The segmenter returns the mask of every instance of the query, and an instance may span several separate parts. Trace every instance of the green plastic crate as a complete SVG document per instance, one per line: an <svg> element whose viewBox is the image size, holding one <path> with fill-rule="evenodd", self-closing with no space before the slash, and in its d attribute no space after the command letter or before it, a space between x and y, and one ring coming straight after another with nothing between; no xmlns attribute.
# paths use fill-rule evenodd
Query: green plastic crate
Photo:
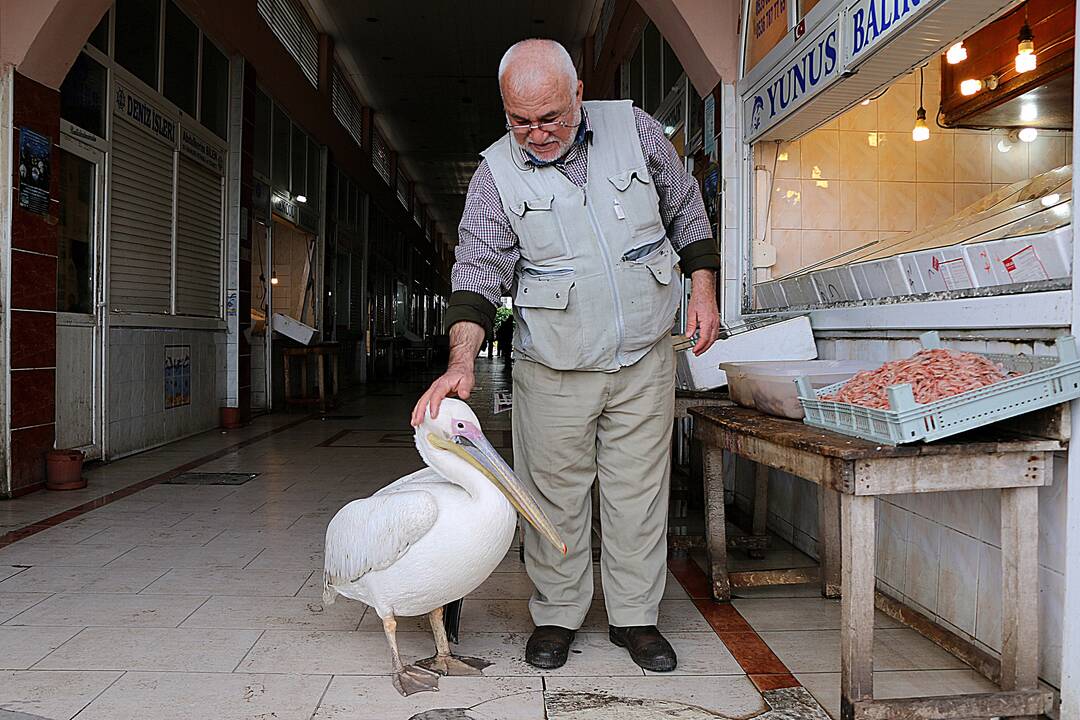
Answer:
<svg viewBox="0 0 1080 720"><path fill-rule="evenodd" d="M1057 358L987 354L983 356L1023 375L927 404L916 403L909 383L887 387L890 409L884 410L818 399L841 389L843 382L814 391L805 377L797 379L799 398L805 412L804 422L813 426L890 445L937 440L1001 420L1075 399L1080 397L1080 361L1074 336L1063 336L1056 340ZM920 337L926 349L941 347L937 332L929 332Z"/></svg>

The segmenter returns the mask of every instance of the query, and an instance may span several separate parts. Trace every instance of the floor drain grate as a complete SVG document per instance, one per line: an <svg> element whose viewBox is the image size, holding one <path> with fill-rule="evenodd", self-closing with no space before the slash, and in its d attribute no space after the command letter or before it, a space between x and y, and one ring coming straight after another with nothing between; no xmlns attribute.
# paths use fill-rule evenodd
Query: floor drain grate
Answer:
<svg viewBox="0 0 1080 720"><path fill-rule="evenodd" d="M259 473L200 473L190 472L179 475L171 480L166 480L164 484L197 485L241 485L257 477Z"/></svg>

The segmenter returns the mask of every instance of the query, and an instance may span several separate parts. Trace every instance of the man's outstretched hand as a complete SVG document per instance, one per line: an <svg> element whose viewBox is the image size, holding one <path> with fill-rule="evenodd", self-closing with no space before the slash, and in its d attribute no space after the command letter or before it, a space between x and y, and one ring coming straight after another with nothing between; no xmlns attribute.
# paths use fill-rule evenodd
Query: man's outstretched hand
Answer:
<svg viewBox="0 0 1080 720"><path fill-rule="evenodd" d="M411 423L413 427L419 426L422 421L429 406L432 419L437 417L441 403L448 396L455 395L464 401L468 399L475 384L475 359L486 336L486 331L481 325L466 321L454 323L450 333L450 358L447 371L433 382L429 388L419 399L412 412Z"/></svg>
<svg viewBox="0 0 1080 720"><path fill-rule="evenodd" d="M715 272L710 269L703 269L692 272L691 296L687 308L686 328L685 335L691 338L696 332L700 335L693 349L694 356L699 356L708 350L716 341L719 333L719 314L716 299L716 287Z"/></svg>

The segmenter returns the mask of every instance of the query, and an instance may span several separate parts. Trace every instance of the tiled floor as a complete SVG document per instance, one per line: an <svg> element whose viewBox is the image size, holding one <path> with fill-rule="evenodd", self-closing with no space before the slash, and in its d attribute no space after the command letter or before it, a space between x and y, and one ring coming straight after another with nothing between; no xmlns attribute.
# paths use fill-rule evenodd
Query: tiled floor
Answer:
<svg viewBox="0 0 1080 720"><path fill-rule="evenodd" d="M670 574L659 620L680 655L678 672L662 677L644 673L607 640L601 587L566 667L543 674L523 662L524 645L532 626L525 602L532 589L513 548L499 568L464 604L460 652L493 662L480 678L443 678L440 691L401 698L390 685L388 650L376 615L345 599L325 608L320 600L322 541L326 523L339 507L421 466L416 451L396 437L408 428L408 410L423 385L419 382L380 387L343 406L335 417L298 422L294 414L262 418L240 432L211 433L90 471L90 488L70 494L44 493L0 504L0 532L33 525L70 507L188 464L203 472L258 472L257 479L237 487L155 484L0 548L0 718L139 720L172 718L318 720L563 720L780 717L779 707L802 707L784 718L823 718L796 678L835 716L838 708L839 606L804 586L748 592L728 607L692 598ZM877 686L882 695L983 691L990 685L916 634L879 615ZM499 364L490 364L472 401L490 437L509 429L509 413L491 417L491 392L506 382ZM410 660L429 655L433 648L426 622L403 619L398 629L401 651Z"/></svg>

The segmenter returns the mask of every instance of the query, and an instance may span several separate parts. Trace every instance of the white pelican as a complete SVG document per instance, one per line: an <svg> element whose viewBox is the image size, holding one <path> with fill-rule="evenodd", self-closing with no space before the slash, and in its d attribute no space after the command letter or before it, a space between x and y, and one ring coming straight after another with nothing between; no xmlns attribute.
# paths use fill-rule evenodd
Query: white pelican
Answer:
<svg viewBox="0 0 1080 720"><path fill-rule="evenodd" d="M401 478L367 498L353 501L342 508L330 522L326 533L323 600L330 605L337 594L369 604L380 616L392 654L395 688L403 695L425 690L438 690L438 675L477 675L490 663L451 655L443 621L443 605L467 595L483 582L505 556L515 533L517 511L565 555L566 549L553 526L520 481L482 433L473 411L462 401L448 398L442 403L438 419L432 419L429 410L415 432L417 449L429 467ZM396 616L415 616L428 614L435 640L436 655L409 667L402 664L396 642Z"/></svg>

